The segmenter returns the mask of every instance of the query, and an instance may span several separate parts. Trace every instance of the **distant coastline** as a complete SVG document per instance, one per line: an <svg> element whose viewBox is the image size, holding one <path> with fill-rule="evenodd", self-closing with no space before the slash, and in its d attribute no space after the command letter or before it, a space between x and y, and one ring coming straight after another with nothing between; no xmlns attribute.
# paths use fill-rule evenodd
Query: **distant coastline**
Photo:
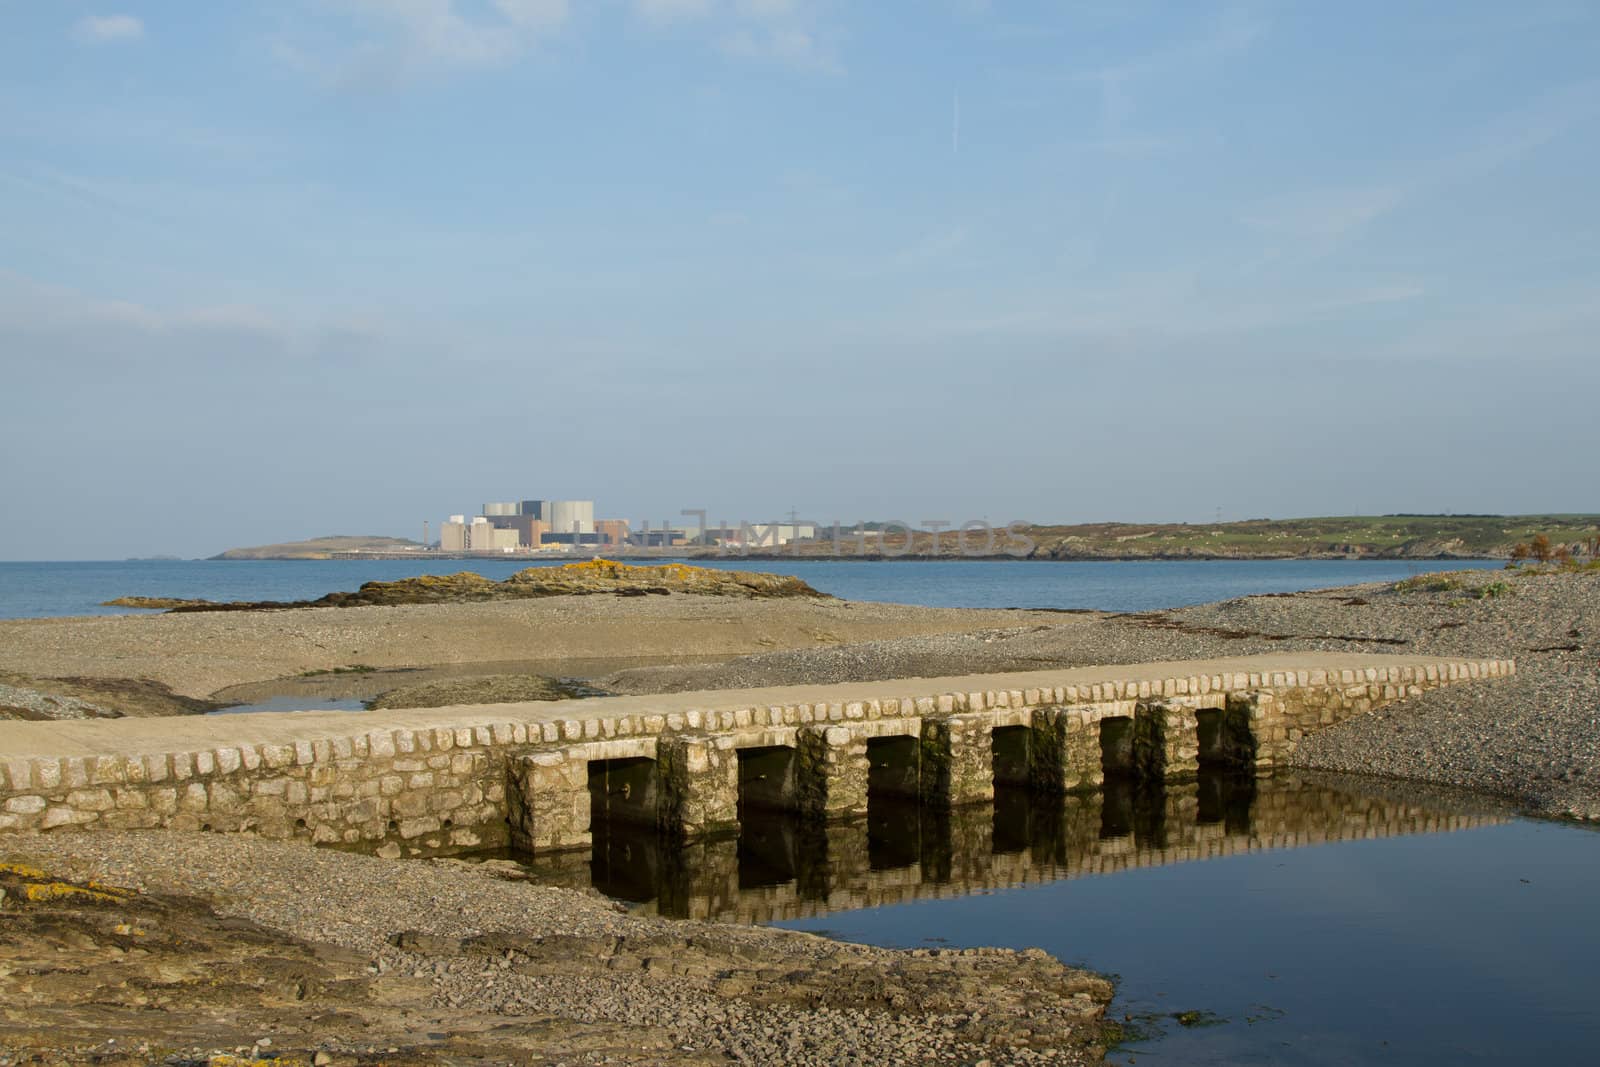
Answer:
<svg viewBox="0 0 1600 1067"><path fill-rule="evenodd" d="M629 545L586 546L573 551L443 552L405 538L341 536L226 550L212 560L384 560L497 561L539 563L590 558L782 561L816 559L865 561L1018 560L1081 562L1247 560L1508 560L1516 546L1541 535L1576 556L1594 556L1600 546L1600 514L1336 517L1197 524L1098 523L1069 526L1017 525L963 536L954 530L905 532L905 527L887 523L894 531L850 529L808 540L743 550L736 547L687 544L652 547Z"/></svg>
<svg viewBox="0 0 1600 1067"><path fill-rule="evenodd" d="M1317 553L1273 555L1261 554L1164 554L1015 556L1004 554L973 555L914 553L835 554L820 552L720 552L714 550L609 549L599 552L586 550L578 553L488 553L423 551L409 552L347 552L316 556L274 555L243 557L219 555L207 558L211 561L282 561L305 562L381 561L522 562L530 566L553 565L596 558L631 561L704 563L708 561L886 563L976 562L1003 563L1098 562L1108 563L1237 561L1246 562L1325 561L1362 562L1477 560L1507 559L1506 555L1462 554L1339 554Z"/></svg>

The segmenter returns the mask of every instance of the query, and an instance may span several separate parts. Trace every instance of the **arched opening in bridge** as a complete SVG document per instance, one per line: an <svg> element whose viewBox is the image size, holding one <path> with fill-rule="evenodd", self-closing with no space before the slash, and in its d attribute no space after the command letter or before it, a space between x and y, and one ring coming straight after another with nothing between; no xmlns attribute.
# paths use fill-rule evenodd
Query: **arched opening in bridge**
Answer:
<svg viewBox="0 0 1600 1067"><path fill-rule="evenodd" d="M1028 786L1030 779L1030 750L1032 731L1030 727L1018 725L993 728L991 737L992 749L993 781L996 786Z"/></svg>
<svg viewBox="0 0 1600 1067"><path fill-rule="evenodd" d="M589 760L588 765L588 786L590 797L591 829L604 823L619 822L656 826L659 801L659 775L656 761L649 758L625 758L604 760Z"/></svg>
<svg viewBox="0 0 1600 1067"><path fill-rule="evenodd" d="M1099 723L1099 736L1103 776L1108 783L1120 779L1128 780L1136 777L1138 770L1135 758L1135 725L1133 717L1123 716L1102 718Z"/></svg>
<svg viewBox="0 0 1600 1067"><path fill-rule="evenodd" d="M787 745L738 749L736 754L738 761L738 803L741 810L747 808L766 811L788 812L798 810L798 793L796 781L797 767L796 749Z"/></svg>
<svg viewBox="0 0 1600 1067"><path fill-rule="evenodd" d="M915 799L920 796L921 780L921 746L918 738L909 736L892 736L868 739L867 743L868 773L868 795Z"/></svg>
<svg viewBox="0 0 1600 1067"><path fill-rule="evenodd" d="M1253 766L1256 755L1256 739L1251 729L1248 709L1242 706L1231 705L1224 709L1201 709L1196 712L1197 726L1198 762L1203 767L1240 769Z"/></svg>

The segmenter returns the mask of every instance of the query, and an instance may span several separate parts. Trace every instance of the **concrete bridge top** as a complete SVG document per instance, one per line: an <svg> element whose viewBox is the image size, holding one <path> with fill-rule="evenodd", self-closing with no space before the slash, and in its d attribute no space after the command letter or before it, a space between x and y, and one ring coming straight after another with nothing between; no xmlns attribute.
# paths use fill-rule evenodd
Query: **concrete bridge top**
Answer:
<svg viewBox="0 0 1600 1067"><path fill-rule="evenodd" d="M540 726L545 740L577 741L613 735L588 724L631 720L635 737L683 727L665 720L683 715L691 728L719 729L716 714L794 705L847 705L877 701L953 698L949 703L966 711L970 697L980 697L979 707L1006 707L1008 693L1026 693L1027 703L1084 703L1300 685L1365 684L1427 678L1448 681L1495 677L1515 672L1512 661L1389 654L1290 653L1203 660L1085 667L1028 672L593 698L551 702L532 702L359 712L333 711L272 712L183 717L0 723L0 769L9 761L39 757L140 756L238 746L283 745L392 732L492 729L517 725L530 742L540 738L527 728Z"/></svg>

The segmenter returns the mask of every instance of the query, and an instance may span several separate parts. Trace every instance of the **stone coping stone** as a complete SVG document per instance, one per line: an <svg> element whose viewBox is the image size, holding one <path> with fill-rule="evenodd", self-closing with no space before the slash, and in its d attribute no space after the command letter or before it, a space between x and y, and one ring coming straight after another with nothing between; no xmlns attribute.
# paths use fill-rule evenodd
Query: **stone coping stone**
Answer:
<svg viewBox="0 0 1600 1067"><path fill-rule="evenodd" d="M1034 704L1056 703L1046 691L1077 687L1080 703L1160 695L1162 682L1221 678L1224 691L1297 685L1295 674L1329 672L1324 684L1339 685L1345 672L1354 672L1347 685L1399 679L1397 671L1433 669L1446 678L1453 665L1460 679L1509 675L1516 670L1511 660L1388 654L1286 653L1216 659L1086 667L1028 672L588 698L575 700L354 712L336 711L267 712L203 716L36 722L0 722L0 762L28 757L139 756L240 746L287 745L401 731L482 730L485 740L497 744L511 741L498 727L612 720L639 716L670 717L694 711L726 712L789 705L847 705L913 698L920 707L906 714L931 714L940 696L995 695L989 706L1014 704L1008 693L1035 697ZM530 743L539 743L539 731L516 731ZM1105 695L1093 699L1084 691L1099 686Z"/></svg>

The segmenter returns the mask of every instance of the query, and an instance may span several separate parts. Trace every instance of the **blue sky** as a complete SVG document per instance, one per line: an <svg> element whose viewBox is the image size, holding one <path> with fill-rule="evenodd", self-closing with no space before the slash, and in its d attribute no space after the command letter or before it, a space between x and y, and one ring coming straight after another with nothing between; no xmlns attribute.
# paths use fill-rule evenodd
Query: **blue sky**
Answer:
<svg viewBox="0 0 1600 1067"><path fill-rule="evenodd" d="M602 513L661 521L688 507L752 522L795 508L816 519L1175 520L1388 511L1597 510L1594 343L1600 332L1600 8L1588 2L1243 3L747 0L311 0L226 4L0 0L0 558L95 558L161 552L205 555L231 545L341 532L406 533L494 498L593 496Z"/></svg>

